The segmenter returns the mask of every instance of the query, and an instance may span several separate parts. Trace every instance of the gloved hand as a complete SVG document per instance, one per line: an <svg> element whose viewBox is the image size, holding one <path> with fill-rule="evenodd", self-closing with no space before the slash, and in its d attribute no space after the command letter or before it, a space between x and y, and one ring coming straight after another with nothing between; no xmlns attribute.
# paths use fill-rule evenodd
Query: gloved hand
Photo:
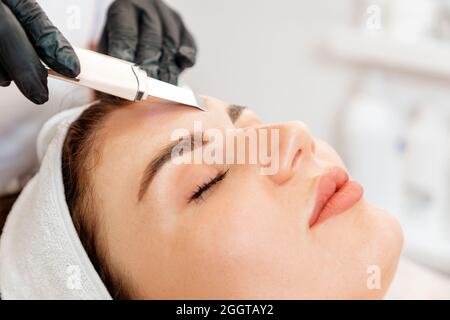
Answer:
<svg viewBox="0 0 450 320"><path fill-rule="evenodd" d="M106 24L98 48L99 52L138 64L147 71L148 76L173 84L177 84L179 74L185 69L195 64L197 50L195 42L192 36L185 26L179 14L170 8L161 0L117 0L109 7Z"/></svg>
<svg viewBox="0 0 450 320"><path fill-rule="evenodd" d="M8 86L13 81L24 95L30 100L37 104L41 104L48 101L47 72L40 60L44 61L51 69L68 77L76 77L80 71L79 61L72 47L60 32L50 21L42 9L35 0L0 0L0 86Z"/></svg>

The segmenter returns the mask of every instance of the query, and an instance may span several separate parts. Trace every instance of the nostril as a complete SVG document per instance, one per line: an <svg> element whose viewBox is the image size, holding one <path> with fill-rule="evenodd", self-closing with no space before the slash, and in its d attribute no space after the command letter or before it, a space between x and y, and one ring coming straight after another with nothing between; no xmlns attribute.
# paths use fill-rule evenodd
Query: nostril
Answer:
<svg viewBox="0 0 450 320"><path fill-rule="evenodd" d="M292 168L295 168L296 167L298 162L300 159L302 153L302 149L299 149L296 153L293 159L292 164Z"/></svg>

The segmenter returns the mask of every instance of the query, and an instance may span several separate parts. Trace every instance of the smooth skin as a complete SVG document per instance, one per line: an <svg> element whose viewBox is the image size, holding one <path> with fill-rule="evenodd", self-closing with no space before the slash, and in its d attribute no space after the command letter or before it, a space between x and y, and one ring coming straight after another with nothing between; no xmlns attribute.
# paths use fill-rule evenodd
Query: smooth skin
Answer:
<svg viewBox="0 0 450 320"><path fill-rule="evenodd" d="M297 122L278 124L263 124L251 111L245 111L234 125L226 113L227 104L214 98L207 98L208 112L200 112L192 108L162 104L139 103L120 108L108 117L96 139L96 165L92 175L98 217L101 224L99 233L108 252L108 259L114 271L125 277L135 299L374 299L383 297L394 275L402 246L402 232L398 222L387 213L369 204L364 198L348 211L311 228L308 224L314 205L319 177L332 167L344 165L335 151L325 143L313 138L304 124ZM239 128L278 128L280 132L280 168L274 176L260 175L259 165L223 165L175 164L169 161L156 176L142 200L138 201L137 196L144 169L161 147L169 143L171 131L180 128L193 129L193 121L202 121L204 128L232 129ZM205 193L198 201L188 202L189 198L200 185L212 179L220 172L228 169L228 174L224 179ZM366 284L375 265L380 272L380 289L369 289Z"/></svg>

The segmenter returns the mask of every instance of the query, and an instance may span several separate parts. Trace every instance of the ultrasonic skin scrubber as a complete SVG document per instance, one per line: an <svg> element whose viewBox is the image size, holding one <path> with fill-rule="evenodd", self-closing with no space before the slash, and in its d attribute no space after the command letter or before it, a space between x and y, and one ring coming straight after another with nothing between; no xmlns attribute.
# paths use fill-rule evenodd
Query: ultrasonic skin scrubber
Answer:
<svg viewBox="0 0 450 320"><path fill-rule="evenodd" d="M91 51L78 48L74 48L81 63L81 71L78 77L74 78L69 78L61 75L50 69L48 71L50 77L65 81L86 87L127 100L139 102L152 98L160 99L175 102L180 104L197 108L203 111L207 111L204 105L203 99L197 97L191 90L173 85L148 77L146 71L135 64Z"/></svg>

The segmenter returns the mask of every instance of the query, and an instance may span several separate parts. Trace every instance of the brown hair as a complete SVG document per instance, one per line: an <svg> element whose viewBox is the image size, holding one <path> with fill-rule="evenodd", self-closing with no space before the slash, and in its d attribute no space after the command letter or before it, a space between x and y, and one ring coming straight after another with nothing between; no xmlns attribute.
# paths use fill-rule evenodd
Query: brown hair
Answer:
<svg viewBox="0 0 450 320"><path fill-rule="evenodd" d="M94 194L89 174L95 167L98 156L96 152L97 139L102 126L108 115L127 102L123 100L97 93L100 102L85 110L75 122L70 126L63 145L62 156L62 171L66 201L75 227L82 244L101 279L114 299L125 300L131 298L129 282L126 287L123 281L124 277L113 271L108 261L108 253L102 244L99 229L98 217L95 213ZM0 236L7 216L20 193L0 196Z"/></svg>
<svg viewBox="0 0 450 320"><path fill-rule="evenodd" d="M123 282L124 277L120 277L117 271L112 269L108 259L108 253L102 242L102 235L99 225L99 217L94 213L96 209L94 199L95 195L90 178L90 173L95 167L98 158L97 147L102 125L109 114L116 110L122 102L115 100L108 99L86 109L70 127L65 139L62 152L62 170L66 199L73 222L83 246L100 277L107 288L113 299L130 299L130 294Z"/></svg>
<svg viewBox="0 0 450 320"><path fill-rule="evenodd" d="M4 195L0 196L0 236L2 233L2 231L8 215L14 203L18 197L20 193L14 193L16 194L12 194Z"/></svg>

